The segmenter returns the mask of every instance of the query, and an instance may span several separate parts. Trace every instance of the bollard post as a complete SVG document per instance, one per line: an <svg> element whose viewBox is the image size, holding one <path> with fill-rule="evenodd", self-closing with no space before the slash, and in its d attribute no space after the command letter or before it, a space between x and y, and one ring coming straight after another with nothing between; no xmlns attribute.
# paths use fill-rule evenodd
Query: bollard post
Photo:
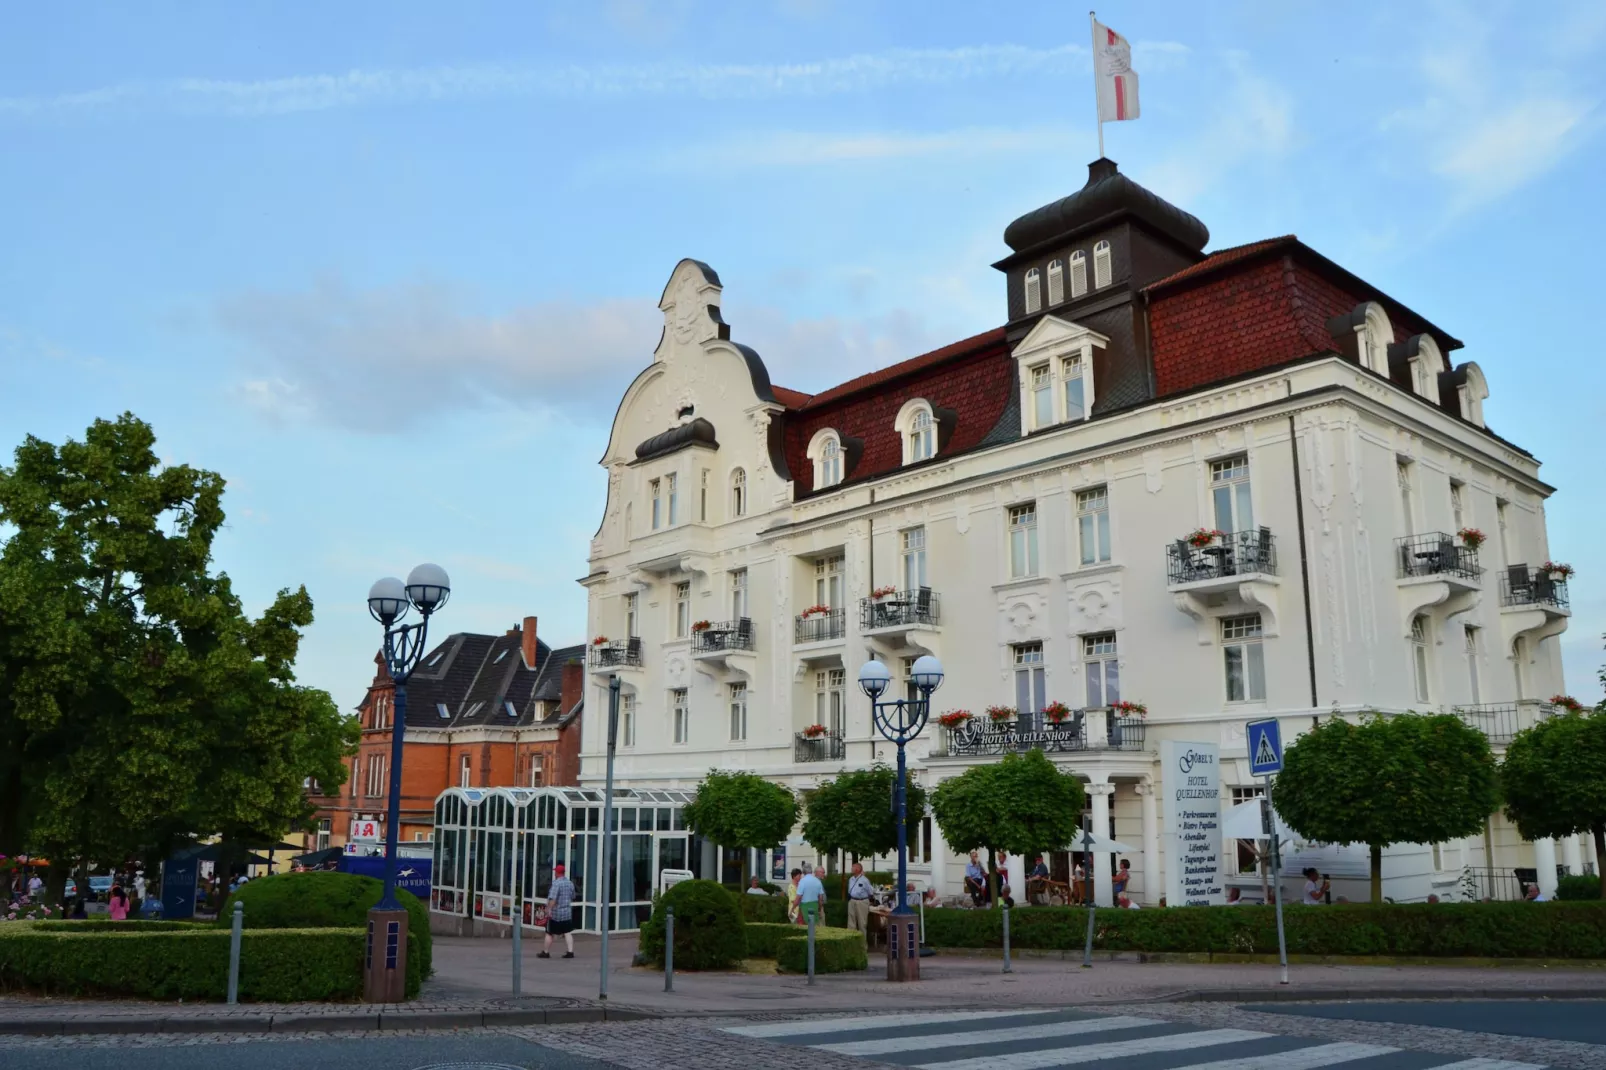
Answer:
<svg viewBox="0 0 1606 1070"><path fill-rule="evenodd" d="M229 967L227 986L227 1003L234 1006L238 1001L238 987L243 919L243 904L237 900L234 904L232 916Z"/></svg>
<svg viewBox="0 0 1606 1070"><path fill-rule="evenodd" d="M1012 972L1012 968L1010 956L1010 907L1006 904L1003 908L1003 973L1007 974Z"/></svg>
<svg viewBox="0 0 1606 1070"><path fill-rule="evenodd" d="M807 917L807 984L811 986L815 985L815 919L813 914L809 913Z"/></svg>
<svg viewBox="0 0 1606 1070"><path fill-rule="evenodd" d="M672 992L674 972L673 962L674 944L674 917L672 905L667 905L666 909L665 922L665 973L664 992Z"/></svg>
<svg viewBox="0 0 1606 1070"><path fill-rule="evenodd" d="M522 904L518 904L515 908L511 938L512 956L512 995L521 996L522 978Z"/></svg>

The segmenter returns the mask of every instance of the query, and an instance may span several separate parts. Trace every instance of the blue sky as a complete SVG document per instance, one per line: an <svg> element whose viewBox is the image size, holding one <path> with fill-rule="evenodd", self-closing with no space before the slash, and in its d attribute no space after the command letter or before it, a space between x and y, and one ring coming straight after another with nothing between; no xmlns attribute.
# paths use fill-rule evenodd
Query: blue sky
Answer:
<svg viewBox="0 0 1606 1070"><path fill-rule="evenodd" d="M593 3L9 5L0 47L0 451L31 433L56 441L127 409L156 425L163 457L223 472L230 520L216 557L255 612L282 586L306 583L318 609L299 664L302 678L352 705L369 679L376 632L362 605L371 579L438 559L457 590L442 627L494 632L533 612L551 642L583 641L585 557L606 489L598 459L617 398L658 340L657 295L680 257L707 259L725 280L725 317L784 385L811 391L1002 321L1001 231L1014 216L1079 187L1096 152L1086 12L1053 4L618 1ZM1600 306L1606 10L1600 3L1317 5L1110 3L1099 16L1133 41L1144 118L1107 127L1107 153L1135 178L1204 219L1216 248L1290 231L1462 338L1490 378L1489 422L1545 461L1553 557L1578 565L1566 651L1570 691L1593 700L1606 615L1600 432L1606 375L1593 318Z"/></svg>

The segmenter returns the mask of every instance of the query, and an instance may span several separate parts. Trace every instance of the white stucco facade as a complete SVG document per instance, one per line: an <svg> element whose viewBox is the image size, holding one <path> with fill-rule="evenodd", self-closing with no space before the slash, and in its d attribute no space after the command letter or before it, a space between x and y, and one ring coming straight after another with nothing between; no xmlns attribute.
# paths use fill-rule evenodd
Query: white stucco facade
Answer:
<svg viewBox="0 0 1606 1070"><path fill-rule="evenodd" d="M1042 428L1028 415L1021 437L796 499L770 424L786 417L755 355L734 345L718 316L721 286L703 265L683 260L664 291L665 330L652 360L623 395L604 457L609 501L590 554L588 635L609 640L592 652L581 777L587 787L602 782L608 676L620 676L627 719L617 756L616 781L633 789L690 788L711 768L752 770L797 789L893 754L873 732L868 701L852 683L859 665L876 655L900 672L903 659L933 652L948 670L932 712L1059 701L1076 710L1106 706L1111 688L1149 710L1139 723L1089 712L1078 747L1049 755L1088 782L1094 826L1132 845L1133 898L1152 904L1164 888L1159 796L1169 779L1157 756L1163 738L1219 745L1224 808L1256 786L1248 772L1243 723L1277 716L1290 742L1317 717L1463 708L1500 743L1564 688L1557 638L1568 622L1565 607L1504 590L1510 566L1546 561L1545 486L1533 458L1354 362L1327 356L1084 421L1060 404ZM1452 844L1394 847L1385 858L1386 894L1400 901L1462 894L1463 868L1547 867L1593 860L1588 844L1528 845L1498 816L1487 835ZM1031 413L1031 368L1084 354L1088 370L1103 336L1051 314L1015 343L1023 412ZM934 722L910 749L912 769L927 788L990 756L958 753ZM913 848L915 872L948 894L960 891L963 867L934 834ZM1364 897L1364 851L1312 854L1351 898ZM929 602L878 614L861 603L878 587L930 590ZM1197 528L1233 530L1225 552L1176 545ZM841 740L799 740L802 730L840 717ZM703 420L713 432L686 430L638 459L638 445ZM1462 527L1488 534L1476 556L1458 547ZM1254 893L1260 880L1228 871L1228 881ZM798 616L822 601L844 612L834 615ZM905 556L922 545L924 584ZM714 622L712 645L691 631L698 621ZM1108 859L1099 860L1100 896L1108 897Z"/></svg>

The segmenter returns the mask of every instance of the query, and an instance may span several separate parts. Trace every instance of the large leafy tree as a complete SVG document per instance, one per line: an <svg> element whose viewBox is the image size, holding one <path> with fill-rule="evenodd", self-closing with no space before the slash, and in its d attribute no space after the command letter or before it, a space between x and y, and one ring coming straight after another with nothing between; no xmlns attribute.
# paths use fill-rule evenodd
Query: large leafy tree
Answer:
<svg viewBox="0 0 1606 1070"><path fill-rule="evenodd" d="M1438 843L1476 833L1499 804L1497 770L1486 735L1452 715L1403 714L1391 717L1371 717L1358 724L1335 718L1315 727L1287 748L1284 767L1275 782L1275 806L1288 825L1309 840L1341 844L1365 844L1370 848L1371 901L1382 903L1382 848L1395 843Z"/></svg>
<svg viewBox="0 0 1606 1070"><path fill-rule="evenodd" d="M30 436L16 449L14 466L0 469L0 735L0 854L26 850L70 863L119 861L137 853L159 856L180 839L218 834L244 840L276 839L311 815L302 787L309 776L331 789L344 781L343 757L355 743L356 723L340 714L327 693L296 686L293 668L302 629L311 624L314 607L304 588L282 591L259 619L247 617L225 574L211 572L213 539L223 522L223 479L214 472L158 462L152 428L128 414L115 421L95 421L82 440L55 445ZM54 866L51 880L58 889L65 867Z"/></svg>
<svg viewBox="0 0 1606 1070"><path fill-rule="evenodd" d="M1001 850L1026 857L1037 851L1061 849L1070 845L1076 835L1085 795L1081 782L1074 776L1057 768L1041 751L1033 749L1024 753L1008 754L997 762L979 765L938 785L932 795L932 808L946 842L957 852L986 849L991 873L996 872L996 853ZM993 904L999 903L994 886Z"/></svg>
<svg viewBox="0 0 1606 1070"><path fill-rule="evenodd" d="M830 853L845 852L855 859L893 853L897 844L897 824L894 806L895 769L878 763L869 769L845 772L805 794L806 816L802 831L805 839L817 849ZM910 778L906 787L906 833L909 843L918 842L918 831L928 807L927 793L919 783Z"/></svg>
<svg viewBox="0 0 1606 1070"><path fill-rule="evenodd" d="M1593 835L1598 859L1606 856L1606 717L1606 702L1587 713L1548 718L1514 736L1500 769L1506 813L1526 840L1568 836L1584 830ZM1606 898L1606 867L1601 870L1602 895Z"/></svg>
<svg viewBox="0 0 1606 1070"><path fill-rule="evenodd" d="M743 851L742 882L747 882L751 849L770 848L784 842L797 822L799 802L793 792L754 773L712 770L698 787L693 799L684 807L684 818L689 829L723 847L748 849Z"/></svg>

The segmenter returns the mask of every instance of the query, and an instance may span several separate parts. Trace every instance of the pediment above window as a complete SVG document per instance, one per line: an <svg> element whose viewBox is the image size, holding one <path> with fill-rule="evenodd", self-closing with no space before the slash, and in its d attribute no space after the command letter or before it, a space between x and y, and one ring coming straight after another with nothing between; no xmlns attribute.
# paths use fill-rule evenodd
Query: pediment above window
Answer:
<svg viewBox="0 0 1606 1070"><path fill-rule="evenodd" d="M1108 346L1109 338L1071 321L1052 315L1044 315L1016 347L1012 355L1018 360L1034 356L1055 355L1062 349L1067 351L1088 345L1104 348Z"/></svg>

